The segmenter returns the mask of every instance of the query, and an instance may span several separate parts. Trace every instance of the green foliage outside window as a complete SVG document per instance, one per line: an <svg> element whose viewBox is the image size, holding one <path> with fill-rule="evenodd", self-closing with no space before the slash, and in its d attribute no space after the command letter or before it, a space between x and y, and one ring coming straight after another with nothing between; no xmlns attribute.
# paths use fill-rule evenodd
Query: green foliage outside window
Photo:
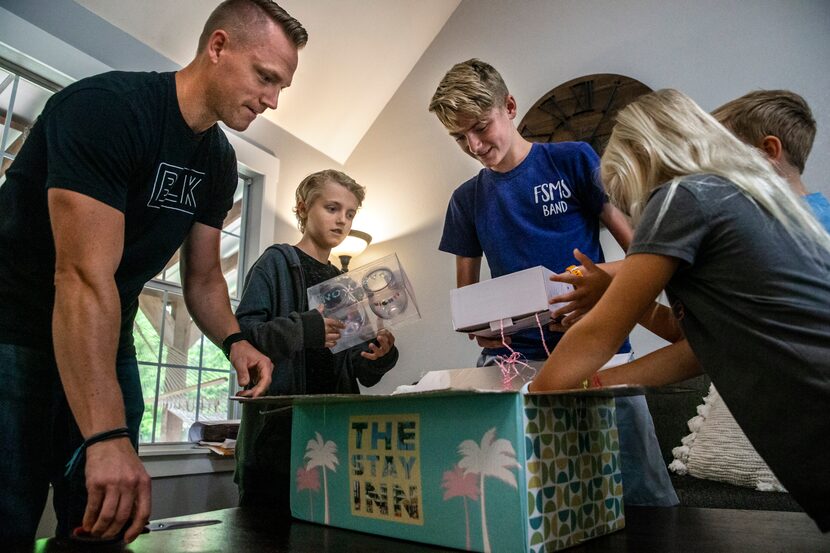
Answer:
<svg viewBox="0 0 830 553"><path fill-rule="evenodd" d="M173 366L165 365L166 358L159 359L160 342L158 331L140 309L134 324L134 339L145 408L140 429L140 443L187 441L186 428L170 431L166 425L168 403L172 403L182 411L196 416L198 402L198 420L228 418L228 398L231 394L231 366L220 349L203 336L188 351L186 366ZM164 400L159 402L155 423L155 436L153 432L154 418L153 411L155 406L157 389L159 394ZM168 380L177 382L171 398L170 390L165 389L165 384Z"/></svg>

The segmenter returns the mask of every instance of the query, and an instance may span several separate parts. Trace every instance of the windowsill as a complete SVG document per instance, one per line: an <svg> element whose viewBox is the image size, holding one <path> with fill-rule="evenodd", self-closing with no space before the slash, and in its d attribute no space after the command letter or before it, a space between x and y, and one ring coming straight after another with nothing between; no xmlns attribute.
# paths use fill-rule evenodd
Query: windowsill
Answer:
<svg viewBox="0 0 830 553"><path fill-rule="evenodd" d="M227 472L232 472L235 467L235 459L231 457L221 457L204 448L197 448L189 443L179 443L177 444L156 444L140 446L139 455L149 475L153 478L157 478L203 474Z"/></svg>
<svg viewBox="0 0 830 553"><path fill-rule="evenodd" d="M142 459L165 456L197 455L210 453L208 449L197 447L192 443L185 443L146 444L139 445L139 455Z"/></svg>

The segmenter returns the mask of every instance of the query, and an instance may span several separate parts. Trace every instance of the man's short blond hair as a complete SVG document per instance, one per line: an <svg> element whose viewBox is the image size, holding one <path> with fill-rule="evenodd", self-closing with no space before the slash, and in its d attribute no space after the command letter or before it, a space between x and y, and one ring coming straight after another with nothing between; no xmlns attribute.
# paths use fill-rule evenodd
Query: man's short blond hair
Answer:
<svg viewBox="0 0 830 553"><path fill-rule="evenodd" d="M215 30L222 29L234 34L244 40L251 38L256 34L251 32L269 20L277 24L283 31L296 48L300 49L307 43L308 37L307 32L298 20L289 15L285 10L272 0L226 0L217 6L208 18L199 39L197 51L201 52L205 48L210 37Z"/></svg>
<svg viewBox="0 0 830 553"><path fill-rule="evenodd" d="M816 123L809 106L803 97L791 91L785 90L758 90L746 94L719 107L712 112L713 116L742 140L754 146L758 146L765 136L774 136L779 139L790 163L802 174L813 143L816 132Z"/></svg>
<svg viewBox="0 0 830 553"><path fill-rule="evenodd" d="M493 108L504 106L509 93L506 84L497 70L487 63L474 58L453 66L442 79L433 96L429 105L429 111L435 113L443 125L451 132L460 131L462 120L480 119Z"/></svg>

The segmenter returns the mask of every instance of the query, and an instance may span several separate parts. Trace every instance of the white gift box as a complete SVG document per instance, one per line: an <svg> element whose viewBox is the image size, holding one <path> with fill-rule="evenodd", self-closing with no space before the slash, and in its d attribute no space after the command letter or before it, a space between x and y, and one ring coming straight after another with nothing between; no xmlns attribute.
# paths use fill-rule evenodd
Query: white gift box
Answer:
<svg viewBox="0 0 830 553"><path fill-rule="evenodd" d="M499 337L503 329L504 335L510 335L520 330L550 323L552 313L565 303L548 304L550 299L573 290L573 285L549 280L555 273L542 266L534 267L460 288L451 290L450 297L453 326L456 331L468 333L487 338Z"/></svg>

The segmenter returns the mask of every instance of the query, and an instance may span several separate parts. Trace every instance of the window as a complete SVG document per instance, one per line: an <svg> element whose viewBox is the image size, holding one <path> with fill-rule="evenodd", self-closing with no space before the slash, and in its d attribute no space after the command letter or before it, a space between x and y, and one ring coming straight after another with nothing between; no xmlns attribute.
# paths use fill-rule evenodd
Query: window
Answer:
<svg viewBox="0 0 830 553"><path fill-rule="evenodd" d="M188 314L182 292L178 252L158 276L145 286L139 301L139 308L134 327L134 337L145 404L145 410L140 432L141 444L188 441L187 432L192 423L199 420L221 420L233 418L236 413L236 404L227 398L238 390L235 378L235 372L221 350L202 334ZM232 206L223 224L220 249L222 267L234 307L238 303L244 271L243 265L246 221L246 202L252 178L241 173Z"/></svg>
<svg viewBox="0 0 830 553"><path fill-rule="evenodd" d="M28 134L29 129L51 95L60 88L56 85L33 76L21 68L0 59L0 187L5 181L5 173L19 151Z"/></svg>

